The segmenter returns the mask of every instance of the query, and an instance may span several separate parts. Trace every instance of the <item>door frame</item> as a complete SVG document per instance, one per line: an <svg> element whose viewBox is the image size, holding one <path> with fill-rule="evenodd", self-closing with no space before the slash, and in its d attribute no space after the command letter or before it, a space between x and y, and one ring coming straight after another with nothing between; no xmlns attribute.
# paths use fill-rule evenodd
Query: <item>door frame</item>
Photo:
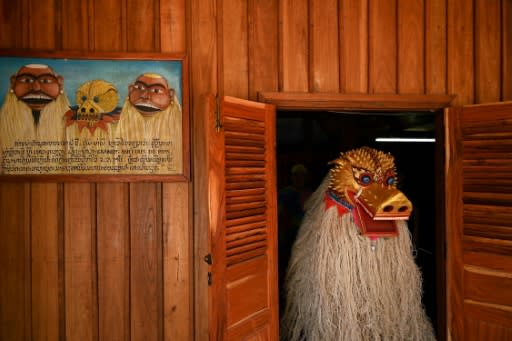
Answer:
<svg viewBox="0 0 512 341"><path fill-rule="evenodd" d="M424 95L370 94L309 93L301 92L259 92L258 101L275 105L276 111L350 111L383 112L395 111L402 112L430 112L435 115L436 148L436 178L440 180L436 182L436 226L435 230L436 236L436 266L437 336L439 340L447 340L447 309L448 305L446 287L446 238L444 189L445 183L444 175L445 145L444 123L447 112L446 108L450 107L456 96L440 94Z"/></svg>

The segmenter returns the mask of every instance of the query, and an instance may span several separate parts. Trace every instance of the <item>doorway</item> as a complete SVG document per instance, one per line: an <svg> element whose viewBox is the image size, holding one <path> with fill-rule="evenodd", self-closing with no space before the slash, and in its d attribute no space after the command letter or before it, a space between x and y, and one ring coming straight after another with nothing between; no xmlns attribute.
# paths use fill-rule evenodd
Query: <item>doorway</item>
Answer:
<svg viewBox="0 0 512 341"><path fill-rule="evenodd" d="M277 183L279 204L282 205L287 189L293 186L292 180L298 170L302 172L304 176L301 190L304 197L316 189L328 172L328 162L338 157L341 152L363 146L367 146L391 153L395 158L399 179L399 188L406 194L413 204L414 209L408 223L416 255L415 260L421 271L423 280L423 303L435 330L438 330L438 312L445 307L438 307L438 284L442 270L436 268L439 240L443 240L438 234L440 229L436 228L436 208L436 183L441 181L436 174L436 152L443 141L419 142L379 142L376 138L385 137L416 138L436 140L436 115L432 112L319 111L277 111L276 116L276 135ZM284 304L282 286L290 249L297 232L297 224L290 223L290 220L280 218L278 226L279 252L279 272L280 306Z"/></svg>

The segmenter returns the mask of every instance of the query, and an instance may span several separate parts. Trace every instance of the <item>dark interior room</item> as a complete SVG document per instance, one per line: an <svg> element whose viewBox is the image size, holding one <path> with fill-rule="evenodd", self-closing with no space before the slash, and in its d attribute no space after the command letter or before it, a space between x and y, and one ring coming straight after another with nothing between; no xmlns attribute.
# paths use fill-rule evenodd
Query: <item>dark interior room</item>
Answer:
<svg viewBox="0 0 512 341"><path fill-rule="evenodd" d="M436 327L436 249L436 201L435 128L435 114L430 112L312 112L282 111L277 113L277 175L279 211L279 270L280 306L284 306L283 282L290 251L300 223L293 222L282 214L284 205L288 205L286 192L292 187L292 171L307 170L303 190L305 197L316 189L329 170L328 162L338 157L340 153L359 147L366 146L391 153L394 157L399 179L398 188L406 194L413 204L413 212L408 222L417 263L421 271L423 280L423 303L435 329ZM404 139L419 138L422 142L377 142L376 138L400 138Z"/></svg>

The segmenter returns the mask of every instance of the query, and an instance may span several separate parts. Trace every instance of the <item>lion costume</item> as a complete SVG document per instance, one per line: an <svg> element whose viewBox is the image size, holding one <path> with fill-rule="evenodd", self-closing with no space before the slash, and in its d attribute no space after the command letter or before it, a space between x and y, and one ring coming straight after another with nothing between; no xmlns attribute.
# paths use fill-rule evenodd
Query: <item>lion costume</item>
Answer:
<svg viewBox="0 0 512 341"><path fill-rule="evenodd" d="M421 304L421 275L413 259L411 240L405 219L409 217L412 207L408 199L396 187L397 180L393 156L389 154L366 147L343 153L333 162L334 166L307 203L306 212L293 248L285 280L286 304L282 321L282 335L284 340L292 341L305 340L309 341L410 340L418 341L435 339L432 327Z"/></svg>

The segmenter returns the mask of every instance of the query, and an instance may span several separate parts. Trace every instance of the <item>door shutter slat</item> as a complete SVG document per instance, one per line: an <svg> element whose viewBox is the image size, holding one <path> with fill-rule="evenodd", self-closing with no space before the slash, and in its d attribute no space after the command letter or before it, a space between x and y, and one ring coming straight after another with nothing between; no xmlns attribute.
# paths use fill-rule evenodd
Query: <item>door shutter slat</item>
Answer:
<svg viewBox="0 0 512 341"><path fill-rule="evenodd" d="M487 203L494 206L512 206L512 192L501 193L493 192L488 192L488 188L482 188L483 192L474 192L464 191L463 200L464 204L483 204Z"/></svg>
<svg viewBox="0 0 512 341"><path fill-rule="evenodd" d="M266 223L266 216L264 215L256 215L258 216L253 216L235 219L229 220L226 221L226 227L228 228L232 228L238 226L242 226L243 224L252 223L257 223L262 222Z"/></svg>
<svg viewBox="0 0 512 341"><path fill-rule="evenodd" d="M492 226L476 223L465 223L464 228L464 234L468 236L480 237L484 238L504 240L512 240L512 235L511 226Z"/></svg>
<svg viewBox="0 0 512 341"><path fill-rule="evenodd" d="M228 205L232 205L240 203L256 202L260 202L265 201L265 197L262 195L241 195L238 193L236 194L226 198L226 204Z"/></svg>
<svg viewBox="0 0 512 341"><path fill-rule="evenodd" d="M222 101L221 119L222 127L221 132L214 132L215 124L210 124L214 146L210 150L211 158L219 158L218 168L211 172L217 177L212 183L219 184L220 193L209 194L217 196L215 202L220 202L221 219L217 219L211 227L213 270L210 304L219 308L214 309L215 316L210 317L215 329L210 332L210 340L249 340L256 335L265 335L268 340L278 340L277 256L277 215L275 169L275 115L273 106L226 97ZM255 333L255 328L261 329L261 333Z"/></svg>
<svg viewBox="0 0 512 341"><path fill-rule="evenodd" d="M448 315L450 338L454 340L471 339L485 330L485 339L497 340L512 337L512 245L512 103L503 103L454 108L447 113L448 150L446 183L447 244L447 276L449 304Z"/></svg>
<svg viewBox="0 0 512 341"><path fill-rule="evenodd" d="M264 161L244 160L229 160L227 161L226 162L226 166L231 167L262 167L266 166Z"/></svg>
<svg viewBox="0 0 512 341"><path fill-rule="evenodd" d="M246 238L250 237L259 236L265 238L265 234L266 232L264 227L259 228L247 230L243 230L238 232L233 233L227 233L227 237L226 238L227 242L232 242Z"/></svg>
<svg viewBox="0 0 512 341"><path fill-rule="evenodd" d="M265 148L261 148L237 146L236 142L244 141L245 144L254 141L265 141L265 127L255 120L236 117L230 117L225 114L223 127L224 126L226 142L226 146L232 149L238 149L238 153L226 151L226 160L265 160ZM253 172L248 172L242 173L240 168L235 168L239 171L237 175L232 175L231 167L226 166L226 196L234 197L235 193L229 193L241 189L251 188L264 190L266 185L265 180L268 175L263 168L253 168ZM266 233L262 233L257 235L234 240L227 238L227 257L230 265L238 264L229 256L235 256L242 261L252 258L255 249L260 249L262 255L266 246ZM245 217L259 215L264 215L266 211L266 202L240 205L226 204L226 219L229 220ZM254 149L260 149L261 153L254 153ZM243 255L251 252L251 257ZM239 237L244 233L238 232ZM256 169L261 171L256 173ZM246 170L251 168L245 167Z"/></svg>
<svg viewBox="0 0 512 341"><path fill-rule="evenodd" d="M252 209L248 209L241 211L232 212L228 212L226 216L227 220L251 216L260 214L264 214L266 211L266 207L261 207L263 208Z"/></svg>

